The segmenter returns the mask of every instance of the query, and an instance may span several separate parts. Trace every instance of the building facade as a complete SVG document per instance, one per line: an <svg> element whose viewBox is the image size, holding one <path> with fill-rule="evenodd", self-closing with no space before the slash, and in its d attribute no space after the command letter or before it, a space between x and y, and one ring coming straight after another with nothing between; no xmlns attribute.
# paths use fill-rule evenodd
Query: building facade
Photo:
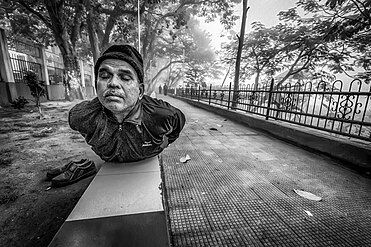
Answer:
<svg viewBox="0 0 371 247"><path fill-rule="evenodd" d="M47 47L40 46L26 40L7 39L4 29L0 29L0 105L8 104L12 101L21 96L27 99L32 99L29 88L24 81L24 74L28 71L33 71L37 76L39 80L45 83L47 91L47 96L43 100L65 100L65 87L63 82L64 72L64 68L62 55L57 46ZM89 99L95 97L93 62L80 60L79 65L81 74L79 91L81 92L80 97Z"/></svg>

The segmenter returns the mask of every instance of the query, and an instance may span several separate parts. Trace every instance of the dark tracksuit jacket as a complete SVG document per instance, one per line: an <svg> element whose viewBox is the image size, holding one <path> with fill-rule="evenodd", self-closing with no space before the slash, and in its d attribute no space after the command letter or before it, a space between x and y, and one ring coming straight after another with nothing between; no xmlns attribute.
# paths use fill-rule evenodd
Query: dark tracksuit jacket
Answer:
<svg viewBox="0 0 371 247"><path fill-rule="evenodd" d="M162 145L167 136L169 144L175 141L178 137L185 123L185 116L180 110L172 106L167 102L144 95L138 102L123 122L119 123L114 115L108 109L104 108L97 97L90 101L84 101L74 106L69 113L69 124L72 129L80 132L96 154L100 156L104 161L115 162L130 162L142 160L159 154L163 149Z"/></svg>

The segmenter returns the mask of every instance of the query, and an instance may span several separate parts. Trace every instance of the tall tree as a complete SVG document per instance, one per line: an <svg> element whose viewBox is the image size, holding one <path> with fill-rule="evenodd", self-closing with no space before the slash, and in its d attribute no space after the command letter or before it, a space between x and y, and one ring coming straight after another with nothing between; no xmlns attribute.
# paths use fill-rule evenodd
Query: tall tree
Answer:
<svg viewBox="0 0 371 247"><path fill-rule="evenodd" d="M83 21L84 9L82 0L75 1L67 0L20 0L16 1L8 1L7 3L1 4L1 7L6 14L13 26L18 24L17 16L22 15L29 19L29 23L28 27L37 26L45 26L51 31L53 40L60 50L63 58L65 73L64 73L66 93L66 98L70 98L71 89L78 89L80 85L80 72L78 64L76 47L81 31ZM37 38L38 31L32 33L32 30L29 30L29 36L36 36ZM13 5L13 9L6 8ZM17 29L13 27L13 31L17 31ZM21 34L26 32L21 30Z"/></svg>
<svg viewBox="0 0 371 247"><path fill-rule="evenodd" d="M247 12L249 8L247 5L247 0L243 0L242 19L241 24L240 35L236 38L238 38L238 47L237 52L235 70L234 87L234 92L237 92L239 89L239 76L241 59L242 49L244 41L245 31L246 22L247 16ZM234 93L233 95L232 108L236 107L238 98L238 93Z"/></svg>
<svg viewBox="0 0 371 247"><path fill-rule="evenodd" d="M138 43L137 26L137 1L101 0L79 0L75 1L69 0L9 0L16 6L16 10L28 15L41 22L52 32L54 40L59 47L62 53L68 77L67 84L69 89L72 81L76 84L79 72L76 61L77 53L86 54L91 53L95 61L101 52L110 44L117 42ZM191 15L204 16L211 20L221 16L220 22L227 27L232 26L237 17L233 15L233 6L242 0L229 1L225 0L174 0L170 1L148 0L140 0L139 13L142 21L141 30L141 44L140 51L144 59L145 71L149 72L151 65L155 64L155 59L163 58L157 51L157 44L164 36L176 39L175 33L180 29L185 27ZM85 46L79 34L88 33L90 46ZM145 78L147 84L153 82L152 78ZM150 84L147 88L151 88Z"/></svg>
<svg viewBox="0 0 371 247"><path fill-rule="evenodd" d="M152 69L156 71L156 75L151 78L156 79L160 78L160 74L172 67L173 72L177 74L176 78L180 80L179 76L187 72L193 75L192 79L197 83L201 83L201 78L205 78L216 74L214 63L215 57L210 45L211 40L209 34L199 27L199 22L195 18L191 18L188 22L187 28L183 28L172 31L166 35L166 30L164 33L159 39L155 50L156 52L155 56L168 62L164 64L156 63L152 63ZM153 81L151 84L156 85Z"/></svg>
<svg viewBox="0 0 371 247"><path fill-rule="evenodd" d="M262 74L268 75L272 76L278 68L276 65L282 57L283 49L282 50L283 43L279 41L280 31L277 27L268 28L258 22L254 22L252 25L252 31L247 35L246 35L241 54L241 72L240 79L249 78L255 75L255 81L254 88L257 89L260 82L260 78ZM231 59L237 50L235 42L231 42L224 46L225 52L224 59L227 63L231 63Z"/></svg>
<svg viewBox="0 0 371 247"><path fill-rule="evenodd" d="M350 50L352 54L353 67L362 67L364 71L355 76L363 78L368 82L371 78L371 41L371 1L367 0L329 0L323 1L305 0L301 0L296 4L302 8L314 18L321 19L322 23L327 23L329 29L324 29L322 33L327 41L335 42L339 42L343 49Z"/></svg>

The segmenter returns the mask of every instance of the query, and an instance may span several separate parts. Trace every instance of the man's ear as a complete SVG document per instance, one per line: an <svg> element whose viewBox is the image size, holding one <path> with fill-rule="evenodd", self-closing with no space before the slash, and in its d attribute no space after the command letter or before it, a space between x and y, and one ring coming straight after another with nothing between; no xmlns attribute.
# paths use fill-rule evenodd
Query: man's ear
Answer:
<svg viewBox="0 0 371 247"><path fill-rule="evenodd" d="M139 86L140 94L139 95L139 99L141 99L143 97L145 88L144 83L141 83Z"/></svg>

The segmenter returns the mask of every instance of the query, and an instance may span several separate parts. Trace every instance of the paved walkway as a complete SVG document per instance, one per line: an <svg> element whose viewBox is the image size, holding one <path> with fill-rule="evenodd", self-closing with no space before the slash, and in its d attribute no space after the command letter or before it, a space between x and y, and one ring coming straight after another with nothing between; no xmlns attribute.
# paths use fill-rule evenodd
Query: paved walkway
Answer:
<svg viewBox="0 0 371 247"><path fill-rule="evenodd" d="M209 112L189 105L179 100L162 96L167 101L181 109L186 115L187 123L179 139L163 152L165 178L170 214L172 243L175 246L371 246L371 180L363 177L337 164L331 159L312 153ZM305 190L323 198L321 202L312 201L295 194L294 189ZM186 163L180 163L179 158L187 154L192 158Z"/></svg>

